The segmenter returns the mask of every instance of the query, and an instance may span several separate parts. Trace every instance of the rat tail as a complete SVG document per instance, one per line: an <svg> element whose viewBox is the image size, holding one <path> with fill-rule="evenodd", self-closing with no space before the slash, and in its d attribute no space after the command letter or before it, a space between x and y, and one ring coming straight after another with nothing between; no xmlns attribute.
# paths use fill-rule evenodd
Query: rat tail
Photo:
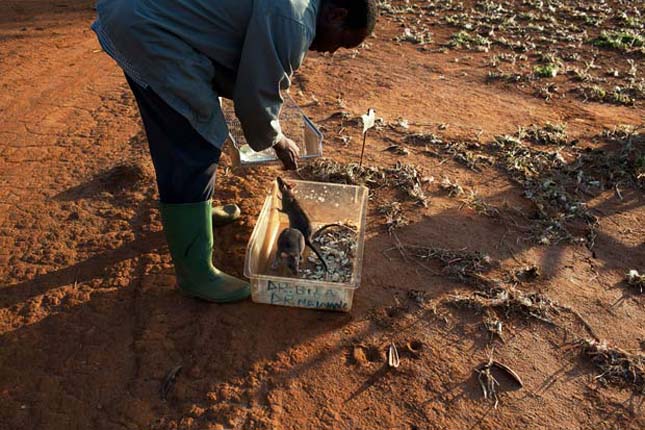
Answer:
<svg viewBox="0 0 645 430"><path fill-rule="evenodd" d="M312 239L314 239L318 237L322 232L330 228L335 227L341 228L347 230L351 232L356 233L355 229L347 225L338 223L330 223L332 224L328 224L324 225L317 230L312 234Z"/></svg>
<svg viewBox="0 0 645 430"><path fill-rule="evenodd" d="M310 239L306 239L306 245L310 247L321 261L324 267L326 272L330 272L327 264L325 260L320 252L317 248L311 241Z"/></svg>

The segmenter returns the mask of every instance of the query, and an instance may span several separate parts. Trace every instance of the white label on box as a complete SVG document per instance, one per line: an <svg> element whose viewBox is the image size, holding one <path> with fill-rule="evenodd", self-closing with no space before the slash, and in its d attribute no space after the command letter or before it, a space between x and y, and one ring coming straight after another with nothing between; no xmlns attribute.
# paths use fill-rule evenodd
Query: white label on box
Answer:
<svg viewBox="0 0 645 430"><path fill-rule="evenodd" d="M300 285L296 283L262 280L256 285L254 293L254 300L264 303L286 306L300 307L316 309L344 311L349 310L353 291L343 288L323 287L319 287L308 285Z"/></svg>

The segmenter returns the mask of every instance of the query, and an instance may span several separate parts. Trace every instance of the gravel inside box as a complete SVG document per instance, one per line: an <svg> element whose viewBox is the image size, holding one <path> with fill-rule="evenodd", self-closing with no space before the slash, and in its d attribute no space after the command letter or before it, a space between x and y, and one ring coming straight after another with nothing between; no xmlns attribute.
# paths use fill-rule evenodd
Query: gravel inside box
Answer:
<svg viewBox="0 0 645 430"><path fill-rule="evenodd" d="M351 281L353 272L358 240L358 231L355 225L348 223L338 223L338 225L333 225L318 231L321 233L314 234L313 243L318 247L325 258L329 268L329 272L325 272L321 262L313 252L310 252L305 260L303 268L299 274L299 278L311 280L318 280L347 283Z"/></svg>

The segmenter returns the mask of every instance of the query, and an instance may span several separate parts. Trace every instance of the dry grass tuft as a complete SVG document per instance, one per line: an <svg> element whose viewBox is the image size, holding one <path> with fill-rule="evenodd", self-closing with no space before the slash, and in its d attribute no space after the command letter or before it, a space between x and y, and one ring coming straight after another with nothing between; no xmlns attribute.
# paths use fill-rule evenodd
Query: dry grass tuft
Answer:
<svg viewBox="0 0 645 430"><path fill-rule="evenodd" d="M645 394L645 356L638 354L633 354L616 348L612 348L603 343L593 340L583 340L578 343L581 348L582 355L587 358L591 359L591 362L602 372L594 378L602 382L608 383L631 388L638 394Z"/></svg>
<svg viewBox="0 0 645 430"><path fill-rule="evenodd" d="M562 308L545 296L537 293L525 293L512 287L495 287L485 291L478 291L469 295L457 294L445 300L445 303L454 307L472 309L489 314L489 320L491 315L502 315L506 318L513 316L519 316L529 319L534 319L554 325L553 318Z"/></svg>
<svg viewBox="0 0 645 430"><path fill-rule="evenodd" d="M373 188L392 188L397 190L410 200L424 207L428 205L429 201L424 189L424 185L427 181L415 166L405 163L398 162L391 168L362 167L355 163L341 163L328 159L320 159L298 170L301 177L316 181L369 186Z"/></svg>
<svg viewBox="0 0 645 430"><path fill-rule="evenodd" d="M392 202L381 205L378 209L378 212L385 217L385 224L387 229L390 233L395 230L408 224L409 222L407 218L403 214L403 210L400 202Z"/></svg>
<svg viewBox="0 0 645 430"><path fill-rule="evenodd" d="M439 261L443 267L443 272L451 278L461 282L477 285L489 283L483 275L498 267L499 263L487 255L476 251L460 250L449 250L440 248L406 245L401 248L408 256L413 257L422 262L430 260Z"/></svg>

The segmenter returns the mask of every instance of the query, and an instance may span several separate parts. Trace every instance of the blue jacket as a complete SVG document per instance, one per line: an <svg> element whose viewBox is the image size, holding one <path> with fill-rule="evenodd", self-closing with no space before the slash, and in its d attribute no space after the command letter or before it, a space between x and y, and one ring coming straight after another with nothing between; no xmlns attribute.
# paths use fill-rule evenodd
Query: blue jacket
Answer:
<svg viewBox="0 0 645 430"><path fill-rule="evenodd" d="M229 135L218 97L232 98L247 141L256 152L274 145L282 136L278 118L283 99L279 91L289 88L291 75L300 65L313 40L320 0L97 0L97 19L92 25L104 50L136 81L144 87L149 86L173 108L187 118L198 132L219 149Z"/></svg>

